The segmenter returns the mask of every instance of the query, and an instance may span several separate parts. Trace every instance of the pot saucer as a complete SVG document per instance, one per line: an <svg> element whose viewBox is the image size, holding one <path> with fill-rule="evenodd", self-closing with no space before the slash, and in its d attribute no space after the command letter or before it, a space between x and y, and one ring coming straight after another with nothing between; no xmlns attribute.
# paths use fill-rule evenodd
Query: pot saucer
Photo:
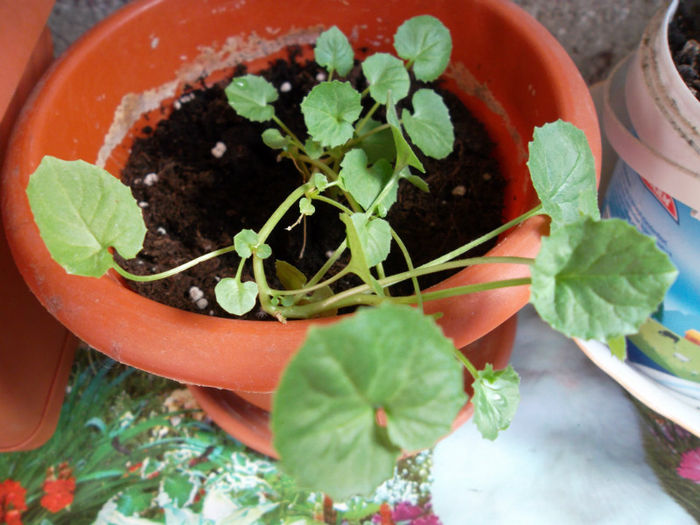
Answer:
<svg viewBox="0 0 700 525"><path fill-rule="evenodd" d="M218 426L245 445L259 452L274 458L278 456L272 445L272 434L269 427L269 412L244 399L232 391L202 386L187 385L199 405ZM506 367L511 354L517 326L517 316L513 316L488 334L461 350L473 363L478 368L483 368L486 363L492 363L496 369ZM451 428L453 432L473 415L473 405L469 402L464 405L455 418ZM471 385L465 382L465 390L471 398Z"/></svg>

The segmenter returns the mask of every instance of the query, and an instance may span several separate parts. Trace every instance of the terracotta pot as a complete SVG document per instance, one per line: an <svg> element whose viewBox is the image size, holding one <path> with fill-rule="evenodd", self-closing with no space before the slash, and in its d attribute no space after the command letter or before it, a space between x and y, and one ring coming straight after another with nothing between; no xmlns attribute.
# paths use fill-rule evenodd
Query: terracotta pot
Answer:
<svg viewBox="0 0 700 525"><path fill-rule="evenodd" d="M158 102L176 96L182 84L244 59L254 69L266 65L266 56L278 53L289 42L311 43L325 26L338 25L357 47L391 50L391 36L404 19L427 12L443 20L453 33L454 47L447 85L458 91L467 105L484 123L498 145L496 152L509 183L505 198L507 217L514 218L537 202L526 169L527 146L534 126L561 118L585 130L599 165L600 139L594 107L582 78L564 50L542 26L515 5L500 0L476 0L460 3L416 0L296 2L293 9L281 9L275 0L190 2L186 0L147 0L134 2L91 30L57 63L25 109L3 176L3 212L10 248L27 283L47 309L80 338L120 362L187 383L242 392L272 393L288 359L302 342L309 325L325 321L291 321L286 324L222 319L180 311L135 295L111 276L95 279L70 276L51 260L34 224L24 191L29 177L45 153L66 159L105 160L107 168L115 174L128 151L129 135L124 133L144 110L157 109ZM441 327L459 348L474 342L514 315L528 301L527 287L481 293L427 304L427 312L442 312ZM534 218L504 237L492 253L534 257L547 227L544 218ZM520 266L496 265L467 268L440 285L444 287L524 276Z"/></svg>
<svg viewBox="0 0 700 525"><path fill-rule="evenodd" d="M3 299L0 303L0 422L0 452L31 449L40 446L54 433L64 395L64 387L70 371L76 342L66 329L48 314L26 287L11 258L4 234L0 230L0 283ZM20 3L0 2L0 46L3 50L3 67L0 82L0 166L3 161L9 134L23 104L34 86L54 58L51 36L46 23L53 4L53 0L27 0Z"/></svg>

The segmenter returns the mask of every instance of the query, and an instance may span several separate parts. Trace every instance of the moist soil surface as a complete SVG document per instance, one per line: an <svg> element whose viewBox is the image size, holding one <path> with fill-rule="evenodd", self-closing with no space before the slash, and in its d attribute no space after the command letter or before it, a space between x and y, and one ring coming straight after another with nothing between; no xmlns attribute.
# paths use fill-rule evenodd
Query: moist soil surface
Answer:
<svg viewBox="0 0 700 525"><path fill-rule="evenodd" d="M675 64L684 81L695 97L700 101L700 0L688 0L680 3L678 9L669 26L669 43Z"/></svg>
<svg viewBox="0 0 700 525"><path fill-rule="evenodd" d="M278 161L276 153L262 143L261 134L271 123L258 124L239 117L227 103L223 83L190 87L175 103L170 115L153 127L145 127L134 143L122 176L142 208L148 231L142 252L133 260L119 262L135 274L149 274L170 269L208 252L231 245L233 236L245 227L258 231L273 211L303 180L289 158ZM430 193L422 192L404 180L400 185L398 199L389 212L388 220L403 239L416 266L425 263L501 225L504 181L492 153L493 145L481 123L474 118L456 96L435 86L447 103L455 129L455 150L445 159L439 161L421 156ZM267 241L274 254L266 261L267 277L271 285L281 287L275 277L274 258L289 262L311 277L344 239L344 228L336 208L315 202L316 212L289 232L284 228L298 221L298 206L294 206ZM184 310L232 318L215 303L214 287L221 278L235 276L239 260L235 253L210 260L176 276L151 283L127 283L138 294ZM299 106L304 95L326 75L316 64L299 59L299 49L289 49L289 60L278 60L260 73L276 86L281 95L275 105L276 115L299 136L306 136ZM385 265L387 275L407 270L396 244L392 246L392 253ZM361 91L366 86L358 66L346 78ZM352 276L336 282L334 292L361 283ZM420 281L424 288L446 277L443 273ZM410 286L392 287L392 295L413 293ZM271 318L257 308L245 318L260 319ZM241 279L253 280L248 263ZM240 66L234 76L246 71ZM491 246L481 246L480 254Z"/></svg>

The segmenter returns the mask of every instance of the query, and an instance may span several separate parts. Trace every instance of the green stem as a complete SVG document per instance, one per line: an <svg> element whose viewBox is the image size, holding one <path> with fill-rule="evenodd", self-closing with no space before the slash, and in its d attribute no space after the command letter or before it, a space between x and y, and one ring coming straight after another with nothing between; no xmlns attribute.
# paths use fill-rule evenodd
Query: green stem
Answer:
<svg viewBox="0 0 700 525"><path fill-rule="evenodd" d="M296 142L296 145L305 151L303 142L301 142L297 136L274 114L272 118L276 124L292 138L292 140Z"/></svg>
<svg viewBox="0 0 700 525"><path fill-rule="evenodd" d="M496 237L502 233L532 217L542 213L542 205L540 204L529 211L488 233L442 256L419 267L422 268L435 266L451 260L467 252L475 247Z"/></svg>
<svg viewBox="0 0 700 525"><path fill-rule="evenodd" d="M224 248L219 249L194 259L186 263L166 271L150 275L139 275L133 274L119 266L114 260L111 267L121 276L132 281L139 282L151 282L169 277L186 270L198 264L233 251L236 248L232 245Z"/></svg>
<svg viewBox="0 0 700 525"><path fill-rule="evenodd" d="M407 265L408 269L407 273L411 273L411 279L415 294L418 300L417 302L417 306L422 312L423 308L423 298L418 281L417 276L413 274L415 270L413 263L407 248L397 232L392 227L391 231L392 237L401 250Z"/></svg>
<svg viewBox="0 0 700 525"><path fill-rule="evenodd" d="M375 103L370 109L367 113L360 121L356 127L355 133L360 136L361 131L373 114L378 110L381 105L379 102L375 102ZM369 92L369 86L364 92ZM366 93L363 93L363 97L364 95Z"/></svg>
<svg viewBox="0 0 700 525"><path fill-rule="evenodd" d="M322 282L310 286L306 285L303 288L291 290L286 290L270 289L269 291L271 295L296 295L307 294L309 293L325 287L340 279L349 273L348 267L344 268L336 274Z"/></svg>
<svg viewBox="0 0 700 525"><path fill-rule="evenodd" d="M475 380L477 379L478 373L477 369L471 362L459 349L455 348L454 353L457 358L465 367L473 378Z"/></svg>
<svg viewBox="0 0 700 525"><path fill-rule="evenodd" d="M324 276L340 257L347 247L347 240L344 240L334 252L332 255L315 275L308 281L307 286L314 286Z"/></svg>

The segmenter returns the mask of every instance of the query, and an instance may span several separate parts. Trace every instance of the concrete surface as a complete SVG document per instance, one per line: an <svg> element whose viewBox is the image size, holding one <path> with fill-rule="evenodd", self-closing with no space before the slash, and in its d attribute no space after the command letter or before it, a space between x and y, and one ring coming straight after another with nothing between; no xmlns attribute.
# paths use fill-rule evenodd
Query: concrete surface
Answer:
<svg viewBox="0 0 700 525"><path fill-rule="evenodd" d="M559 40L578 66L587 82L593 83L604 78L610 69L615 64L636 46L647 21L655 10L667 2L663 0L514 0L541 22ZM129 2L129 0L57 0L49 22L54 37L56 54L62 53L73 40L102 17ZM456 2L469 0L451 0Z"/></svg>

